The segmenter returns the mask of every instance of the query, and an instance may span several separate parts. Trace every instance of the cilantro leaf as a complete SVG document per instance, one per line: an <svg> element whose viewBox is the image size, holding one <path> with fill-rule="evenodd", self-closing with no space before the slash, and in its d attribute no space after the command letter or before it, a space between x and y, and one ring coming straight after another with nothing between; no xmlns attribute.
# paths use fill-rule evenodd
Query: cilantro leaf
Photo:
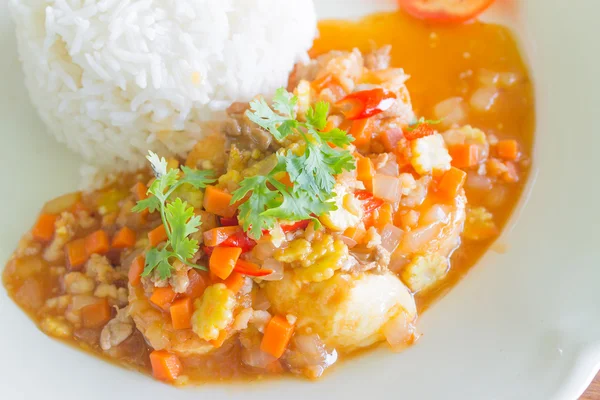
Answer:
<svg viewBox="0 0 600 400"><path fill-rule="evenodd" d="M336 146L343 147L349 145L355 139L344 131L338 128L335 128L327 132L317 132L322 141L326 143L331 143Z"/></svg>
<svg viewBox="0 0 600 400"><path fill-rule="evenodd" d="M281 114L286 117L290 119L294 119L295 110L298 100L298 98L291 93L287 92L284 88L280 88L275 91L273 98L273 108Z"/></svg>
<svg viewBox="0 0 600 400"><path fill-rule="evenodd" d="M137 202L137 203L132 209L133 212L141 212L148 208L149 212L154 212L160 208L161 204L157 197L155 196L151 196Z"/></svg>
<svg viewBox="0 0 600 400"><path fill-rule="evenodd" d="M171 228L170 243L175 253L179 255L185 260L192 257L198 249L198 242L195 240L191 241L186 237L191 234L197 232L200 225L200 216L194 215L193 207L188 207L187 203L182 201L179 197L172 202L167 204L165 212L167 223Z"/></svg>
<svg viewBox="0 0 600 400"><path fill-rule="evenodd" d="M308 109L305 116L307 123L313 127L317 130L323 130L327 123L327 117L329 110L329 103L322 101L318 101L320 102L315 103L315 106Z"/></svg>
<svg viewBox="0 0 600 400"><path fill-rule="evenodd" d="M186 166L182 166L181 168L184 174L183 178L179 181L182 183L188 183L197 189L203 188L214 181L212 177L212 171L204 170L198 170L190 168Z"/></svg>
<svg viewBox="0 0 600 400"><path fill-rule="evenodd" d="M283 201L278 207L270 208L261 214L262 216L269 217L273 217L283 219L290 221L297 221L309 219L317 219L312 215L321 215L329 211L337 209L334 203L330 201L323 202L321 200L310 197L307 192L293 192L291 193L286 190L282 190Z"/></svg>
<svg viewBox="0 0 600 400"><path fill-rule="evenodd" d="M252 192L251 196L243 203L239 207L239 218L242 222L244 231L247 231L250 237L257 239L261 237L263 229L270 229L274 227L276 220L272 217L266 217L262 215L264 210L278 205L278 199L279 195L276 191L272 191L267 185L269 178L265 176L253 176L242 181L238 190L234 192L232 201L235 202L240 200L246 196L249 192Z"/></svg>
<svg viewBox="0 0 600 400"><path fill-rule="evenodd" d="M163 247L162 249L152 248L146 252L145 257L145 267L143 273L140 275L143 277L149 276L155 268L156 268L161 264L168 263L168 259L172 256L172 253ZM164 270L164 264L160 270Z"/></svg>
<svg viewBox="0 0 600 400"><path fill-rule="evenodd" d="M150 163L153 171L156 177L160 178L167 173L167 162L164 157L160 158L155 152L149 151L149 155L146 157Z"/></svg>
<svg viewBox="0 0 600 400"><path fill-rule="evenodd" d="M263 98L252 100L249 104L251 109L246 111L245 115L254 123L267 130L279 141L283 140L289 133L289 129L286 128L282 131L278 130L278 127L290 119L288 117L282 116L274 112L267 104Z"/></svg>

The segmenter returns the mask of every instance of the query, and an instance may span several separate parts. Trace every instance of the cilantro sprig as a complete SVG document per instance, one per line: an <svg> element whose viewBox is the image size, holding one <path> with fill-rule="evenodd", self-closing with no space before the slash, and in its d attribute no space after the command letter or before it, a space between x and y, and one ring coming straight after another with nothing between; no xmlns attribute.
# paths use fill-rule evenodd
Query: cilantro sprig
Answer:
<svg viewBox="0 0 600 400"><path fill-rule="evenodd" d="M252 238L259 239L264 230L273 229L278 219L293 221L312 219L318 224L316 217L336 209L335 204L331 201L334 195L335 175L355 169L354 159L351 153L343 148L352 142L353 138L344 131L336 128L324 132L330 105L321 101L308 109L304 116L305 122L297 120L295 111L298 98L280 87L274 94L272 108L262 98L250 101L250 110L246 110L246 116L252 121L269 132L280 142L292 135L296 135L303 140L304 148L300 155L297 149L277 152L277 164L267 175L245 178L233 195L232 204L246 199L239 207L239 216L244 228ZM290 188L280 182L277 178L283 171L288 174L294 187Z"/></svg>
<svg viewBox="0 0 600 400"><path fill-rule="evenodd" d="M210 178L212 171L204 170L196 170L183 166L179 169L167 169L167 161L151 151L147 157L150 163L156 178L148 190L149 197L140 201L133 207L132 211L141 212L147 209L151 212L159 210L168 238L165 244L150 249L145 255L145 266L142 276L149 276L155 269L161 279L168 279L171 275L174 268L173 262L177 260L194 268L206 270L206 267L193 264L189 261L199 249L198 241L188 236L196 232L201 224L200 217L194 214L194 209L179 197L170 201L170 197L182 184L188 184L198 190L204 188L215 179Z"/></svg>

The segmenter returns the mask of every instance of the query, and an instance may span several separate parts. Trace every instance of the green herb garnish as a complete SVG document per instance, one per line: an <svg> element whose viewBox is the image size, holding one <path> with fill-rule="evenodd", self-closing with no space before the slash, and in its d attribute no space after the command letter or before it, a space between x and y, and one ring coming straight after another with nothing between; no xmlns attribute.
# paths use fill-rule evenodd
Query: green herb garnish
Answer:
<svg viewBox="0 0 600 400"><path fill-rule="evenodd" d="M434 125L440 124L443 120L444 119L435 120L431 120L425 119L423 116L416 121L415 122L408 125L407 129L409 132L412 131L417 128L421 125L423 124Z"/></svg>
<svg viewBox="0 0 600 400"><path fill-rule="evenodd" d="M169 278L174 268L173 262L177 260L194 268L206 270L206 267L193 264L189 261L199 249L198 241L188 236L196 232L201 224L200 217L194 214L194 209L178 197L169 202L170 195L183 184L188 184L197 189L205 188L207 184L215 180L208 177L213 173L207 170L196 170L183 166L179 169L167 170L167 161L150 151L147 157L155 174L156 178L148 190L149 197L140 201L133 207L132 211L141 212L147 209L151 212L159 210L168 238L164 245L150 249L145 255L145 266L142 276L147 276L156 269L160 278L165 279Z"/></svg>
<svg viewBox="0 0 600 400"><path fill-rule="evenodd" d="M355 168L354 158L350 152L341 148L351 143L354 139L344 131L337 128L324 132L330 105L325 102L318 102L305 113L306 123L296 120L295 109L298 99L281 87L275 92L272 108L261 98L250 102L250 110L246 111L247 117L258 125L267 130L280 142L290 135L298 135L304 140L304 151L299 156L293 149L277 153L277 165L265 176L255 176L244 179L233 195L232 203L240 201L250 194L249 198L239 206L239 216L248 235L255 239L260 238L263 230L274 228L277 218L292 221L311 219L320 224L315 217L337 208L332 201L336 175ZM276 179L276 175L287 171L294 188L289 188ZM329 144L337 146L333 149Z"/></svg>

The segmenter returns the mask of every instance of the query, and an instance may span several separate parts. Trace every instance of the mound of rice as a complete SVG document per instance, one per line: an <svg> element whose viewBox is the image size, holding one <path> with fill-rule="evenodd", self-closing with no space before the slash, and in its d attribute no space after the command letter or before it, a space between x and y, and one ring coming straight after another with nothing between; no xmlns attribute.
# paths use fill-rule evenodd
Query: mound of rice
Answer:
<svg viewBox="0 0 600 400"><path fill-rule="evenodd" d="M288 75L296 62L304 59L316 33L316 18L312 0L9 0L16 27L19 51L31 99L42 118L56 138L84 156L89 163L112 170L133 170L145 165L144 157L149 149L162 154L185 154L202 135L201 122L219 117L232 101L247 101L259 93L268 94L287 83Z"/></svg>

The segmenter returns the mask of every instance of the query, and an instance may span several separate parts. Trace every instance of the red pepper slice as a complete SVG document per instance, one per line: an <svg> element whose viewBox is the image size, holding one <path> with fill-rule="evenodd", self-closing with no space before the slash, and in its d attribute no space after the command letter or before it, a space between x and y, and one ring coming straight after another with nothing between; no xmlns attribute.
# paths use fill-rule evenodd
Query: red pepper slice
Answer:
<svg viewBox="0 0 600 400"><path fill-rule="evenodd" d="M341 107L343 113L347 119L352 120L368 118L387 110L393 105L396 95L392 92L379 88L374 89L355 92L348 95L336 103L336 106Z"/></svg>
<svg viewBox="0 0 600 400"><path fill-rule="evenodd" d="M359 190L354 192L355 197L363 202L363 210L366 215L371 213L382 206L385 202L385 201L376 197L370 192L366 190Z"/></svg>
<svg viewBox="0 0 600 400"><path fill-rule="evenodd" d="M310 220L301 220L303 221L298 221L294 223L287 225L283 225L281 226L282 230L284 233L293 232L300 229L306 229L306 228L310 222Z"/></svg>
<svg viewBox="0 0 600 400"><path fill-rule="evenodd" d="M466 21L474 18L480 14L492 4L495 0L398 0L400 7L408 13L417 18L439 22L452 22L457 23Z"/></svg>
<svg viewBox="0 0 600 400"><path fill-rule="evenodd" d="M242 274L250 276L259 277L269 275L274 271L266 269L261 269L259 265L239 258L234 268L234 271Z"/></svg>
<svg viewBox="0 0 600 400"><path fill-rule="evenodd" d="M241 229L232 234L223 241L216 247L238 247L242 249L242 254L251 251L256 245L256 241L248 237L246 233L241 230ZM203 248L206 255L210 256L212 253L214 247L204 246Z"/></svg>

